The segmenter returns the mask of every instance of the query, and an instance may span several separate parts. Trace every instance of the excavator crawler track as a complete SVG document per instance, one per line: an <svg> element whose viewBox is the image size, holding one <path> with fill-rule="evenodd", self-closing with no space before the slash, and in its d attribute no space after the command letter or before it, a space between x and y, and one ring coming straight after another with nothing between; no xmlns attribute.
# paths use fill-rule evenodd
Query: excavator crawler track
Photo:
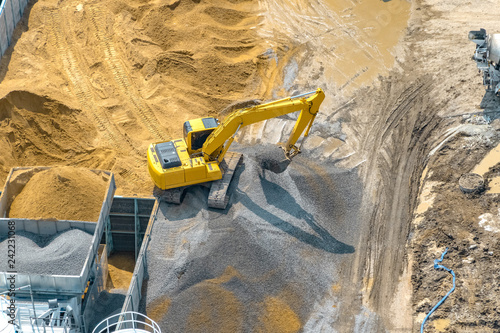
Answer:
<svg viewBox="0 0 500 333"><path fill-rule="evenodd" d="M212 182L212 184L208 198L208 207L212 208L221 209L225 209L229 201L229 197L227 194L228 189L233 176L236 169L239 164L242 163L243 155L239 153L228 152L225 156L224 161L219 165L223 168L224 173L223 177L219 180Z"/></svg>
<svg viewBox="0 0 500 333"><path fill-rule="evenodd" d="M186 187L172 188L174 189L162 190L158 189L158 194L157 196L162 200L169 203L180 204L182 200L184 192L187 187L185 186Z"/></svg>

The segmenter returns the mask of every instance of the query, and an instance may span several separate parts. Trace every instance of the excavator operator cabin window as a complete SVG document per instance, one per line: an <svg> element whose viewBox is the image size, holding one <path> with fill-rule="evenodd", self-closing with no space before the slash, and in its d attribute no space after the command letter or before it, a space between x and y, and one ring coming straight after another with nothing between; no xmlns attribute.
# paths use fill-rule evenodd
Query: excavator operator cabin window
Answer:
<svg viewBox="0 0 500 333"><path fill-rule="evenodd" d="M203 145L208 137L212 132L214 128L203 131L195 132L191 132L191 148L192 150L196 150L202 148Z"/></svg>

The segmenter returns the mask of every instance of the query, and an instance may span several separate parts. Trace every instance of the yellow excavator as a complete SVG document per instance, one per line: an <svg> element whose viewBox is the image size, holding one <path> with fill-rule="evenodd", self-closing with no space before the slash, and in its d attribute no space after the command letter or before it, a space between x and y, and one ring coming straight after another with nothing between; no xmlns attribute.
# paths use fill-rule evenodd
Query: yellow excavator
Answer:
<svg viewBox="0 0 500 333"><path fill-rule="evenodd" d="M222 209L226 208L229 198L227 194L228 187L237 166L241 161L243 154L227 152L236 135L242 127L293 112L300 111L299 115L288 141L280 145L284 151L285 157L290 160L300 152L300 148L295 145L305 129L304 137L307 136L325 96L323 90L319 88L315 91L237 110L228 115L221 124L216 118L210 117L194 119L185 122L183 128L183 138L165 142L152 143L149 147L147 153L149 172L156 186L161 190L163 199L169 202L180 203L184 189L188 186L196 184L211 184L208 202L209 207Z"/></svg>

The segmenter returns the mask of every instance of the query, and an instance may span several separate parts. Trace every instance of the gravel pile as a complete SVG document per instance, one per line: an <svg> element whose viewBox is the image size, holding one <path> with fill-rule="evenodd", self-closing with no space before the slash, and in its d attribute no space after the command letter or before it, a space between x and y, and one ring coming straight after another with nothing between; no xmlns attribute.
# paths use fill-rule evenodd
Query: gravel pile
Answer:
<svg viewBox="0 0 500 333"><path fill-rule="evenodd" d="M15 236L15 269L20 273L29 273L47 275L79 275L82 269L88 253L92 239L92 235L84 231L77 229L71 229L67 231L48 236L44 236L23 231L17 232ZM8 270L8 240L1 237L0 246L0 253L4 254L6 260L0 260L0 271L4 272Z"/></svg>
<svg viewBox="0 0 500 333"><path fill-rule="evenodd" d="M255 160L260 165L262 169L271 171L275 173L280 173L285 171L290 164L292 162L286 158L284 154L284 150L278 146L273 146L262 150L258 152L255 156L252 156Z"/></svg>
<svg viewBox="0 0 500 333"><path fill-rule="evenodd" d="M314 164L305 156L297 156L284 172L276 173L262 169L262 159L258 153L266 148L246 148L244 164L236 174L229 208L224 212L206 209L208 190L200 187L189 189L181 206L162 204L152 231L152 238L147 255L148 279L143 289L142 309L149 314L154 314L163 332L174 332L294 332L313 325L308 319L314 311L330 318L335 316L336 307L322 303L323 296L334 294L339 266L350 258L355 250L353 246L358 224L358 212L361 200L361 187L356 171L340 171L331 166ZM155 305L166 297L169 301L160 314Z"/></svg>

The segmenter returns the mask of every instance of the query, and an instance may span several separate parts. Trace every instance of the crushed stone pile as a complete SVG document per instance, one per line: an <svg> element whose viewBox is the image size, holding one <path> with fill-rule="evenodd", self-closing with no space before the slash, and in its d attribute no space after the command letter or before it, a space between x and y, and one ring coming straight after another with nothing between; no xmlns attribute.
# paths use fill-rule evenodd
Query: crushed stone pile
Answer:
<svg viewBox="0 0 500 333"><path fill-rule="evenodd" d="M103 320L112 315L119 312L122 307L126 297L126 291L116 289L112 291L105 290L100 293L91 309L92 313L89 320L88 326L94 329L98 327L95 327ZM104 328L103 326L99 326L100 329Z"/></svg>
<svg viewBox="0 0 500 333"><path fill-rule="evenodd" d="M285 171L290 164L292 160L287 159L282 148L276 145L266 145L265 149L260 150L255 152L253 158L261 165L262 169L269 170L275 173L280 173Z"/></svg>
<svg viewBox="0 0 500 333"><path fill-rule="evenodd" d="M45 236L24 231L18 231L15 236L16 253L15 262L17 272L46 275L79 275L82 269L89 251L92 235L79 229L70 229L70 230L52 235ZM3 238L0 242L0 251L6 254L8 249L8 239ZM0 271L6 272L8 263L7 260L0 260Z"/></svg>
<svg viewBox="0 0 500 333"><path fill-rule="evenodd" d="M97 222L107 188L107 179L104 175L99 175L87 169L72 167L56 167L34 174L22 190L14 199L7 215L12 218L45 219L88 221Z"/></svg>
<svg viewBox="0 0 500 333"><path fill-rule="evenodd" d="M142 311L158 322L163 332L287 332L314 331L318 324L309 318L314 311L319 311L330 317L335 315L334 303L322 303L323 297L339 291L335 281L340 263L351 258L355 250L352 244L359 222L358 213L361 189L356 172L342 172L328 165L313 164L307 156L298 156L283 173L276 173L262 169L259 152L271 147L259 146L244 149L245 156L244 165L236 171L229 209L224 212L206 209L208 190L201 187L190 188L181 205L161 204L158 217L154 223L147 255L148 278L143 288ZM321 321L322 316L311 316ZM322 206L311 204L318 201Z"/></svg>

